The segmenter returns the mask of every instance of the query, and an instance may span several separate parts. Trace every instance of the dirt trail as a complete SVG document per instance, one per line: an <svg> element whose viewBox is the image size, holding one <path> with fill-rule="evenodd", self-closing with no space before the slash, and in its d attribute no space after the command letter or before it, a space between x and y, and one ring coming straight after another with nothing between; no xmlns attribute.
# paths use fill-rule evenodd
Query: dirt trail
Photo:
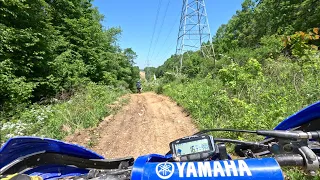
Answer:
<svg viewBox="0 0 320 180"><path fill-rule="evenodd" d="M136 157L145 154L154 153L165 154L169 149L169 142L176 139L189 135L197 131L197 130L191 120L183 110L167 97L147 92L149 93L135 94L130 95L130 102L121 109L116 115L107 117L97 128L82 131L66 138L66 141L86 146L107 158L114 158L128 156Z"/></svg>
<svg viewBox="0 0 320 180"><path fill-rule="evenodd" d="M144 71L140 71L140 79L145 80L146 79L146 75Z"/></svg>

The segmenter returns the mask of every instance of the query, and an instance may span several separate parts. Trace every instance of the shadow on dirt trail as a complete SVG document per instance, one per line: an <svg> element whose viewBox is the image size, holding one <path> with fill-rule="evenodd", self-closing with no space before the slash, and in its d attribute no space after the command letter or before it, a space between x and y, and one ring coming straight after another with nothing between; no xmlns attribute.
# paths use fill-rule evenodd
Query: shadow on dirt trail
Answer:
<svg viewBox="0 0 320 180"><path fill-rule="evenodd" d="M195 133L197 130L190 117L187 117L187 114L182 111L184 110L167 97L148 92L146 93L130 95L130 102L126 105L115 115L107 117L97 128L84 130L67 137L65 140L68 142L79 144L87 147L93 150L107 158L113 158L129 156L138 157L136 156L153 153L164 154L169 150L169 143L174 140Z"/></svg>

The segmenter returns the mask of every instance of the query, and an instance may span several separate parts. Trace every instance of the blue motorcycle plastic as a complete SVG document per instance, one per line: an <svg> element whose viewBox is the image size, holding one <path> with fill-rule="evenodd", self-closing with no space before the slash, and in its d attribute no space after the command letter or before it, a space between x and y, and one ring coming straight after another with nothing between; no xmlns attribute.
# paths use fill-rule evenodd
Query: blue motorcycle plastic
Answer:
<svg viewBox="0 0 320 180"><path fill-rule="evenodd" d="M45 179L58 179L62 178L81 179L129 179L136 180L159 179L177 179L181 180L186 179L190 180L197 179L285 179L280 166L301 166L314 175L319 168L319 147L320 131L318 131L320 124L320 102L317 102L287 118L277 126L274 130L266 131L259 131L249 132L268 137L262 142L243 142L235 140L230 140L214 138L215 142L216 152L206 160L177 160L173 151L165 155L152 154L138 157L136 160L130 157L119 159L107 160L100 155L83 147L51 139L31 137L16 137L9 140L6 143L0 150L0 175L5 175L17 173L24 174L31 176L39 176ZM231 160L230 156L224 152L224 146L217 142L227 142L236 143L240 155L245 157L235 160ZM202 131L194 136L200 137L200 135L212 131L223 131L220 129ZM189 157L199 157L194 155Z"/></svg>

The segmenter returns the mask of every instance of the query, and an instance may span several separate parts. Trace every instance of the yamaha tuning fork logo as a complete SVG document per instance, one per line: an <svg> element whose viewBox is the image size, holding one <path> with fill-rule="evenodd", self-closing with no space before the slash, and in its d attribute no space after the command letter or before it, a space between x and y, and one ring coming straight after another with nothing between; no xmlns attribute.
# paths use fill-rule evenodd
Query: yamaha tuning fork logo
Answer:
<svg viewBox="0 0 320 180"><path fill-rule="evenodd" d="M171 178L174 174L176 169L176 176L180 178L190 178L205 177L203 178L212 177L243 177L247 176L248 177L252 176L251 170L247 164L244 160L238 160L236 161L215 161L193 162L187 162L175 163L165 162L157 164L155 168L155 171L158 177L164 180Z"/></svg>
<svg viewBox="0 0 320 180"><path fill-rule="evenodd" d="M167 162L163 163L159 163L156 167L156 174L162 179L168 179L172 176L174 172L174 168L175 168L173 163Z"/></svg>

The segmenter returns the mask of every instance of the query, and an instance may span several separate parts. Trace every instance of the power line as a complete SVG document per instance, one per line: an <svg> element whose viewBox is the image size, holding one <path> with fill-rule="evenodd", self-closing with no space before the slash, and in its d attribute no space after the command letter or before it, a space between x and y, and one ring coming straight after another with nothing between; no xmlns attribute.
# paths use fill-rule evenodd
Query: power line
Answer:
<svg viewBox="0 0 320 180"><path fill-rule="evenodd" d="M170 55L171 54L172 54L170 51L170 49L174 49L174 46L177 44L174 42L170 45L172 46L167 46L170 48L166 48L168 49L165 51L169 53L165 53L167 54L160 59L163 59ZM174 53L173 52L173 54L174 54ZM166 60L167 60L167 59L166 58Z"/></svg>
<svg viewBox="0 0 320 180"><path fill-rule="evenodd" d="M170 36L173 31L173 30L175 27L177 23L178 21L179 23L179 19L180 15L179 16L178 15L174 24L171 28L168 35L167 35L162 47L163 48L159 51L158 52L158 53L154 59L157 59L159 57L160 51L161 53L164 48L166 44L166 43Z"/></svg>
<svg viewBox="0 0 320 180"><path fill-rule="evenodd" d="M156 40L152 55L150 56L153 57L155 50L156 49L159 38L162 31L163 25L166 18L167 13L169 5L170 5L171 0L168 0L168 2L166 6L165 13L163 17L162 22L160 26L160 29Z"/></svg>
<svg viewBox="0 0 320 180"><path fill-rule="evenodd" d="M150 62L149 56L150 54L151 47L153 43L154 36L156 27L158 20L160 10L162 2L162 0L159 0L158 8L156 16L156 19L154 24L152 37L149 48L147 59L147 66L149 66Z"/></svg>

